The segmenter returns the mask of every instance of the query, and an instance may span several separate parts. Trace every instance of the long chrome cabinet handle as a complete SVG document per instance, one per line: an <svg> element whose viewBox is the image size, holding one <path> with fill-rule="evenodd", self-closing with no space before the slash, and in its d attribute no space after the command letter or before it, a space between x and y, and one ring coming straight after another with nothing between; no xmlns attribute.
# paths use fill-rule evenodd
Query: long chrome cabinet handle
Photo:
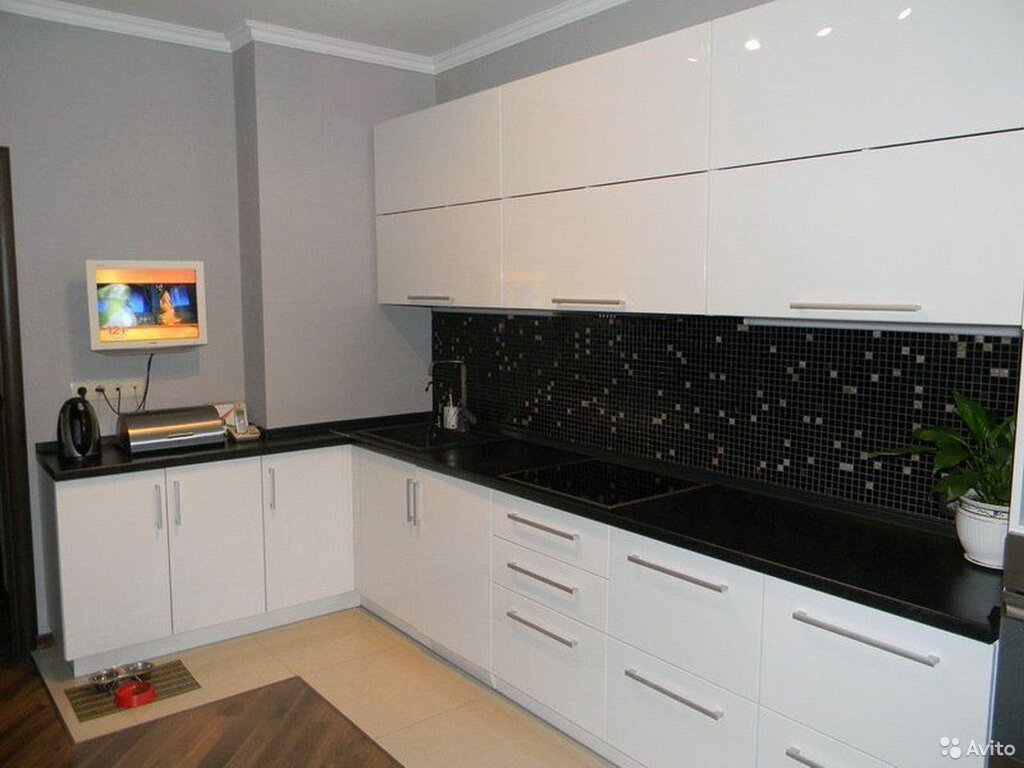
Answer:
<svg viewBox="0 0 1024 768"><path fill-rule="evenodd" d="M547 577L525 568L512 561L507 562L507 568L511 570L569 594L576 594L579 587L567 585Z"/></svg>
<svg viewBox="0 0 1024 768"><path fill-rule="evenodd" d="M786 750L785 755L792 760L808 768L826 768L823 764L811 759L804 755L800 749L794 746L791 746Z"/></svg>
<svg viewBox="0 0 1024 768"><path fill-rule="evenodd" d="M179 481L175 480L173 483L175 500L175 523L177 527L181 527L182 519L180 485Z"/></svg>
<svg viewBox="0 0 1024 768"><path fill-rule="evenodd" d="M154 489L156 513L156 527L158 530L162 530L164 526L163 519L163 511L162 488L160 484L154 484Z"/></svg>
<svg viewBox="0 0 1024 768"><path fill-rule="evenodd" d="M724 718L724 712L720 709L707 707L666 688L644 677L635 669L627 669L623 671L627 677L659 693L716 721Z"/></svg>
<svg viewBox="0 0 1024 768"><path fill-rule="evenodd" d="M412 523L414 518L413 506L414 502L414 482L412 478L406 478L406 500L407 510L406 519L407 523Z"/></svg>
<svg viewBox="0 0 1024 768"><path fill-rule="evenodd" d="M412 521L413 526L418 526L420 523L419 507L420 487L420 481L413 481L412 486Z"/></svg>
<svg viewBox="0 0 1024 768"><path fill-rule="evenodd" d="M271 510L276 510L276 470L274 467L270 467L268 471L271 489L269 505Z"/></svg>
<svg viewBox="0 0 1024 768"><path fill-rule="evenodd" d="M442 295L407 295L407 300L412 301L436 301L450 303L453 301L452 296Z"/></svg>
<svg viewBox="0 0 1024 768"><path fill-rule="evenodd" d="M559 297L551 299L551 303L555 305L575 305L598 306L621 306L626 303L624 299L575 298Z"/></svg>
<svg viewBox="0 0 1024 768"><path fill-rule="evenodd" d="M630 562L638 565L672 577L704 588L715 592L724 593L729 589L728 584L711 582L658 564L645 559L635 554L630 554L626 559Z"/></svg>
<svg viewBox="0 0 1024 768"><path fill-rule="evenodd" d="M802 610L793 611L792 618L797 621L875 648L929 667L935 667L940 661L940 657L934 655L917 653L865 635L855 631L829 623L813 617Z"/></svg>
<svg viewBox="0 0 1024 768"><path fill-rule="evenodd" d="M919 312L922 308L921 304L885 303L811 302L802 301L794 301L789 304L791 309L802 310L823 310L856 311L905 312Z"/></svg>
<svg viewBox="0 0 1024 768"><path fill-rule="evenodd" d="M515 513L508 513L506 517L514 522L523 524L570 541L576 541L580 539L580 534L565 531L521 516Z"/></svg>
<svg viewBox="0 0 1024 768"><path fill-rule="evenodd" d="M505 612L508 618L529 628L569 648L575 648L578 644L578 640L566 638L542 626L522 617L514 610L509 610Z"/></svg>

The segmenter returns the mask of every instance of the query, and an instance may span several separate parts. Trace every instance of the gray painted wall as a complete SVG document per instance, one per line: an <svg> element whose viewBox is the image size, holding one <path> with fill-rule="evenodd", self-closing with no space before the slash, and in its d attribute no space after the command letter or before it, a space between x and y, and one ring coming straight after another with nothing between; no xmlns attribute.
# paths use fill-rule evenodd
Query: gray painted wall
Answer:
<svg viewBox="0 0 1024 768"><path fill-rule="evenodd" d="M379 307L376 301L372 127L377 122L431 105L435 99L432 76L255 43L254 58L258 195L243 191L243 208L259 205L259 254L242 254L246 285L258 271L262 296L262 350L248 326L256 316L245 307L247 368L262 368L265 385L264 424L279 426L425 410L431 402L423 389L430 353L429 309ZM243 211L243 241L249 249L248 224L252 217ZM254 290L245 289L246 304L254 300ZM244 157L240 165L247 170L254 160Z"/></svg>
<svg viewBox="0 0 1024 768"><path fill-rule="evenodd" d="M109 356L89 351L84 262L89 258L171 258L205 260L210 344L204 348L156 356L150 402L154 407L230 400L243 396L241 316L235 142L231 57L217 53L90 30L0 13L0 143L11 149L29 445L54 438L57 412L72 380L142 376L145 358L139 355ZM47 632L47 578L56 569L43 552L37 478L33 462L32 489L40 632Z"/></svg>
<svg viewBox="0 0 1024 768"><path fill-rule="evenodd" d="M437 76L437 102L444 102L576 61L762 4L769 0L632 0L624 4L442 73Z"/></svg>

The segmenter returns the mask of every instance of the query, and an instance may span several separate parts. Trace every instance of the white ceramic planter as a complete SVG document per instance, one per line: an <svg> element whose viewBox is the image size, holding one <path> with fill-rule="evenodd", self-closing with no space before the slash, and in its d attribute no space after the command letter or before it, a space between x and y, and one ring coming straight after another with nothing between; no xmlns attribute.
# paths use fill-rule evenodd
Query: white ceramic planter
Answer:
<svg viewBox="0 0 1024 768"><path fill-rule="evenodd" d="M1008 507L990 504L968 497L962 497L957 501L956 522L956 529L967 560L983 567L1002 570L1004 562L1004 546L1008 528Z"/></svg>

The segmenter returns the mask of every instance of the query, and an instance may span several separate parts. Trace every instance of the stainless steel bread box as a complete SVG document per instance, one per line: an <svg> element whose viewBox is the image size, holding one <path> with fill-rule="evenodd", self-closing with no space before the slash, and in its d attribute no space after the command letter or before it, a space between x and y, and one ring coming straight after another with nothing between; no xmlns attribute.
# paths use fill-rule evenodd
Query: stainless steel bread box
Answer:
<svg viewBox="0 0 1024 768"><path fill-rule="evenodd" d="M119 446L132 456L152 452L221 445L225 442L226 430L224 422L213 405L156 410L122 415L118 418L117 430Z"/></svg>

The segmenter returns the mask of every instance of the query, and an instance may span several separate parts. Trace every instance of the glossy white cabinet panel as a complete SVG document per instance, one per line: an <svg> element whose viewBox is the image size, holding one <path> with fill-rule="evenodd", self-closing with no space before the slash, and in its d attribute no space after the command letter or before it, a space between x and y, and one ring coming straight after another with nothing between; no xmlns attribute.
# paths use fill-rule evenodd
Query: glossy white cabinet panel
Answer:
<svg viewBox="0 0 1024 768"><path fill-rule="evenodd" d="M608 642L608 682L607 739L613 746L634 757L650 768L707 768L711 766L750 768L754 765L757 721L757 705L695 676L610 638Z"/></svg>
<svg viewBox="0 0 1024 768"><path fill-rule="evenodd" d="M506 274L506 305L513 308L682 313L705 312L705 260L707 236L707 173L505 200L503 237Z"/></svg>
<svg viewBox="0 0 1024 768"><path fill-rule="evenodd" d="M498 198L500 193L499 142L499 89L493 89L377 124L374 131L376 210L378 214Z"/></svg>
<svg viewBox="0 0 1024 768"><path fill-rule="evenodd" d="M603 735L605 722L605 673L606 639L603 634L497 585L493 585L492 607L493 671L495 676L517 688L598 737Z"/></svg>
<svg viewBox="0 0 1024 768"><path fill-rule="evenodd" d="M712 172L710 240L708 266L708 311L715 314L757 317L1009 325L1019 324L1021 287L1024 276L1024 226L1020 202L1024 197L1024 131ZM964 290L983 279L985 290Z"/></svg>
<svg viewBox="0 0 1024 768"><path fill-rule="evenodd" d="M274 610L348 592L354 589L351 448L336 446L327 448L263 456L262 460L263 480L263 518L266 542L267 609Z"/></svg>
<svg viewBox="0 0 1024 768"><path fill-rule="evenodd" d="M901 768L929 768L940 763L939 739L944 736L985 744L988 734L988 715L995 646L972 640L806 588L769 578L765 590L761 704L802 724ZM983 766L982 757L964 754L959 765Z"/></svg>
<svg viewBox="0 0 1024 768"><path fill-rule="evenodd" d="M607 630L608 594L608 580L496 536L492 538L491 559L493 581L498 584L601 631Z"/></svg>
<svg viewBox="0 0 1024 768"><path fill-rule="evenodd" d="M888 764L781 716L765 708L761 708L759 714L757 754L757 768L797 768L811 766L826 766L830 768L893 768Z"/></svg>
<svg viewBox="0 0 1024 768"><path fill-rule="evenodd" d="M716 168L998 130L1024 125L1024 100L1021 96L1024 68L1019 38L1024 25L1024 4L1016 0L778 0L712 21L711 167Z"/></svg>
<svg viewBox="0 0 1024 768"><path fill-rule="evenodd" d="M499 307L502 301L501 232L501 202L490 202L381 216L377 217L378 300L382 303L421 305L450 305L476 307Z"/></svg>
<svg viewBox="0 0 1024 768"><path fill-rule="evenodd" d="M261 511L260 458L252 458L170 468L166 470L170 547L170 561L173 631L179 633L265 612L264 547Z"/></svg>
<svg viewBox="0 0 1024 768"><path fill-rule="evenodd" d="M764 577L759 573L615 528L611 533L611 559L608 634L753 700L757 698L760 651L761 613Z"/></svg>
<svg viewBox="0 0 1024 768"><path fill-rule="evenodd" d="M703 24L516 81L501 87L501 132L503 196L510 196L660 176L707 169L708 141L708 56L710 25Z"/></svg>
<svg viewBox="0 0 1024 768"><path fill-rule="evenodd" d="M172 633L164 470L155 470L110 477L101 477L55 483L62 619L62 638L66 660L70 660L167 636Z"/></svg>
<svg viewBox="0 0 1024 768"><path fill-rule="evenodd" d="M606 578L608 571L609 528L604 524L514 496L495 492L492 501L492 530L494 534L527 548Z"/></svg>

